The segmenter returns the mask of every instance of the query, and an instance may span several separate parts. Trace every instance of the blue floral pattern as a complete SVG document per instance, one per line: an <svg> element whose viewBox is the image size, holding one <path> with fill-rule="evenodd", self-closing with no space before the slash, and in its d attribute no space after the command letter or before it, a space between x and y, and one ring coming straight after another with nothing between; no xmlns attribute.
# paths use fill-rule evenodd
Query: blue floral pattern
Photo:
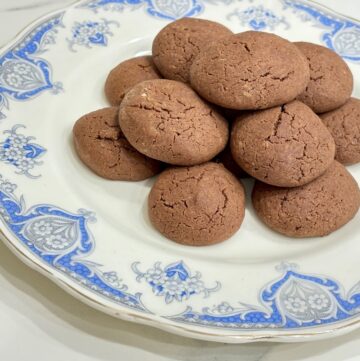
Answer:
<svg viewBox="0 0 360 361"><path fill-rule="evenodd" d="M261 304L257 306L249 305L239 302L239 306L233 307L227 302L222 302L211 309L205 308L200 312L195 312L190 306L183 313L169 318L179 322L188 323L190 322L199 325L223 328L243 328L247 329L268 328L283 328L288 329L304 327L311 327L323 324L333 323L356 316L360 310L360 290L357 285L346 295L342 294L342 287L335 281L325 277L308 275L296 272L297 264L283 263L276 267L283 274L278 280L272 281L260 292L259 297Z"/></svg>
<svg viewBox="0 0 360 361"><path fill-rule="evenodd" d="M30 178L37 178L41 175L35 175L31 174L32 169L41 164L43 162L38 160L46 151L46 149L32 141L36 138L31 136L27 136L17 133L18 129L22 127L25 128L24 125L19 124L14 126L11 130L4 131L3 133L8 135L3 142L0 142L0 161L10 164L17 168L17 172L16 173L25 175Z"/></svg>
<svg viewBox="0 0 360 361"><path fill-rule="evenodd" d="M345 59L353 61L360 61L360 24L340 16L336 16L321 10L321 9L302 1L287 0L283 0L285 8L293 9L294 12L300 16L303 21L314 21L314 23L325 30L321 36L321 40L326 46L335 51Z"/></svg>
<svg viewBox="0 0 360 361"><path fill-rule="evenodd" d="M220 288L220 283L216 281L216 285L212 288L205 287L204 283L201 279L201 274L197 271L193 276L189 269L183 261L180 261L162 268L160 262L156 262L153 267L149 269L144 273L138 270L139 261L132 264L132 269L137 275L137 280L140 281L143 279L152 287L152 290L156 295L165 297L165 303L171 303L174 299L180 302L185 299L189 299L190 296L197 294L202 294L207 298L211 292L217 292Z"/></svg>
<svg viewBox="0 0 360 361"><path fill-rule="evenodd" d="M198 0L122 0L90 0L81 4L80 7L87 8L97 12L100 9L115 11L122 11L126 7L131 7L133 8L143 6L145 7L147 13L151 16L156 17L161 19L174 20L184 17L196 16L202 12L204 7L202 3Z"/></svg>
<svg viewBox="0 0 360 361"><path fill-rule="evenodd" d="M150 312L142 302L140 292L131 293L115 271L102 271L102 265L89 261L86 257L95 249L95 242L88 228L88 223L96 220L94 214L82 209L74 214L52 205L42 204L26 208L24 198L17 199L14 193L16 186L0 177L0 218L11 232L36 256L55 269L67 275L88 289L120 304L125 307L135 309L146 313ZM343 294L343 288L339 283L327 277L304 274L296 271L297 264L282 263L276 269L283 274L280 278L272 281L259 292L260 305L250 305L240 302L235 307L225 300L211 309L207 307L195 312L189 305L181 314L170 316L163 316L173 321L226 329L243 328L247 329L270 328L281 328L286 329L316 326L322 324L333 323L360 315L360 283L356 284L347 294ZM151 287L154 295L163 296L166 303L170 303L175 300L179 302L187 302L192 295L207 295L220 289L220 283L216 282L213 288L205 287L199 272L193 274L182 260L163 267L157 262L144 273L138 269L139 262L133 262L132 267L138 281L145 280Z"/></svg>
<svg viewBox="0 0 360 361"><path fill-rule="evenodd" d="M39 57L46 50L49 45L54 43L58 27L61 26L62 12L47 20L27 34L17 43L0 55L0 119L6 118L3 109L9 109L9 98L18 101L24 101L32 99L45 90L50 90L56 95L62 88L61 82L52 82L51 78L52 72L51 66L46 60Z"/></svg>
<svg viewBox="0 0 360 361"><path fill-rule="evenodd" d="M286 29L290 27L289 23L285 19L285 17L278 16L271 10L260 5L258 6L252 6L244 10L236 9L227 16L227 20L231 20L236 17L242 26L248 26L254 30L263 30L267 29L274 30L276 26L280 24L284 25Z"/></svg>
<svg viewBox="0 0 360 361"><path fill-rule="evenodd" d="M113 34L110 29L110 25L114 25L119 26L117 22L113 21L109 21L102 19L98 21L92 21L76 22L72 28L72 35L70 39L67 39L69 44L69 48L73 51L75 45L88 47L89 49L93 45L97 45L106 46L108 36L112 36Z"/></svg>
<svg viewBox="0 0 360 361"><path fill-rule="evenodd" d="M82 258L92 252L95 245L93 238L87 227L87 223L96 221L94 214L81 208L76 215L51 205L36 205L27 210L23 198L17 199L14 193L16 186L0 177L0 217L11 231L31 252L52 267L66 274L87 288L126 306L143 312L147 312L146 308L141 304L139 294L130 294L126 293L127 288L113 271L102 272L99 265Z"/></svg>

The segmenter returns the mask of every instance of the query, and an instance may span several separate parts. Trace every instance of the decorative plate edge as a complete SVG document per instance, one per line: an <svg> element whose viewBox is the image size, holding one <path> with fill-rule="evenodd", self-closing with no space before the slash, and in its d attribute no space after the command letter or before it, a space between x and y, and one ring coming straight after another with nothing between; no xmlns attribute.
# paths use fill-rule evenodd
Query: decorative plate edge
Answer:
<svg viewBox="0 0 360 361"><path fill-rule="evenodd" d="M228 333L227 335L221 334L204 332L201 327L197 327L190 329L164 319L159 320L135 313L128 312L125 308L121 308L117 309L110 307L104 303L98 302L88 296L85 289L78 290L76 283L72 280L63 276L62 274L43 264L32 259L32 255L28 256L29 251L25 247L21 246L22 250L13 243L4 232L0 228L0 239L15 256L30 268L38 272L54 283L66 292L87 305L101 312L128 322L134 322L152 327L184 337L208 341L226 343L232 343L273 342L302 342L310 340L320 340L339 336L350 332L360 327L360 319L356 320L347 320L340 324L335 324L331 330L324 327L314 330L314 332L298 329L296 333L287 331L283 331L281 335L277 334L278 330L270 331L264 333L260 330L253 333L241 334Z"/></svg>

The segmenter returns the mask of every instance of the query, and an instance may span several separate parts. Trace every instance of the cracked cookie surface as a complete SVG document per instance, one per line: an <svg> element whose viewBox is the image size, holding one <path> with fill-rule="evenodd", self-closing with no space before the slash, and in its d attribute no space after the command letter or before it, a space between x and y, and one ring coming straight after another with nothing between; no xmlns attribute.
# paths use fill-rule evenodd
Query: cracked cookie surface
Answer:
<svg viewBox="0 0 360 361"><path fill-rule="evenodd" d="M310 80L303 93L296 98L303 102L313 109L317 113L323 113L337 108L344 104L350 97L353 89L353 76L346 62L337 54L333 51L325 47L315 44L304 42L296 42L294 43L307 58L310 68Z"/></svg>
<svg viewBox="0 0 360 361"><path fill-rule="evenodd" d="M330 133L319 117L306 105L298 101L294 101L283 106L253 112L238 118L233 126L231 137L231 148L234 159L244 170L257 179L272 185L286 187L293 187L305 184L320 176L333 163L335 152L335 143Z"/></svg>
<svg viewBox="0 0 360 361"><path fill-rule="evenodd" d="M75 148L80 159L93 171L101 177L113 180L139 181L150 177L160 172L162 168L161 163L153 159L148 158L140 153L132 147L123 134L118 124L118 107L108 107L89 113L78 119L73 128L73 133Z"/></svg>
<svg viewBox="0 0 360 361"><path fill-rule="evenodd" d="M332 111L320 115L321 119L330 131L335 141L336 147L336 152L335 159L344 164L354 164L360 162L360 99L350 98L344 105Z"/></svg>
<svg viewBox="0 0 360 361"><path fill-rule="evenodd" d="M137 84L146 80L162 78L153 61L151 56L142 56L129 59L122 62L110 71L105 83L105 94L111 105L116 106L120 105L121 102L127 91Z"/></svg>
<svg viewBox="0 0 360 361"><path fill-rule="evenodd" d="M336 161L334 161L327 171L313 182L297 188L279 188L257 181L253 189L252 198L254 208L260 218L266 224L273 230L291 237L314 237L327 235L341 227L351 220L358 211L360 204L360 193L358 185L356 181L346 169L345 167Z"/></svg>
<svg viewBox="0 0 360 361"><path fill-rule="evenodd" d="M233 34L230 30L219 23L207 20L191 18L184 18L173 22L162 29L154 39L152 48L153 58L156 65L165 78L185 82L189 82L189 73L192 62L201 49L205 45L212 41L216 41L221 38Z"/></svg>
<svg viewBox="0 0 360 361"><path fill-rule="evenodd" d="M245 196L242 184L228 171L220 164L210 162L198 166L166 169L157 179L149 195L148 208L150 219L154 226L166 237L176 242L187 245L198 246L211 245L226 240L238 230L243 220L245 211Z"/></svg>
<svg viewBox="0 0 360 361"><path fill-rule="evenodd" d="M170 80L161 79L142 82L127 93L120 107L120 127L131 144L140 152L152 158L175 165L190 165L199 164L210 160L225 148L228 138L228 124L226 120L199 97L186 83Z"/></svg>
<svg viewBox="0 0 360 361"><path fill-rule="evenodd" d="M288 102L296 98L305 88L309 80L309 66L307 60L297 47L288 41L276 35L267 33L248 31L223 38L216 43L205 48L199 54L193 62L190 71L190 78L191 84L201 96L211 102L226 108L237 109L262 109Z"/></svg>

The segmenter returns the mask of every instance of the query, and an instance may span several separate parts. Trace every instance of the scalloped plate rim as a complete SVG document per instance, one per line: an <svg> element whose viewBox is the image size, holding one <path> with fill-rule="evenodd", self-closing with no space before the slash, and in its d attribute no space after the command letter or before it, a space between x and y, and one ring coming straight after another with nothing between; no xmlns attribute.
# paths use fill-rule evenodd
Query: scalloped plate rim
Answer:
<svg viewBox="0 0 360 361"><path fill-rule="evenodd" d="M206 341L233 343L268 342L293 342L314 341L332 337L336 337L352 331L360 327L360 318L349 319L341 324L336 324L330 329L326 326L318 327L314 332L304 329L298 329L296 332L280 330L268 331L265 332L260 330L254 334L250 334L256 331L243 331L237 335L232 333L228 335L203 332L180 326L160 317L156 319L145 314L143 315L132 313L120 306L119 309L112 308L97 300L86 295L86 290L78 286L74 281L40 261L36 262L36 258L32 259L32 254L24 247L20 245L23 250L19 249L18 245L10 240L11 236L6 235L2 229L0 229L0 239L16 257L29 267L43 275L69 294L89 306L99 311L128 322L133 322L150 326L185 337L193 338Z"/></svg>

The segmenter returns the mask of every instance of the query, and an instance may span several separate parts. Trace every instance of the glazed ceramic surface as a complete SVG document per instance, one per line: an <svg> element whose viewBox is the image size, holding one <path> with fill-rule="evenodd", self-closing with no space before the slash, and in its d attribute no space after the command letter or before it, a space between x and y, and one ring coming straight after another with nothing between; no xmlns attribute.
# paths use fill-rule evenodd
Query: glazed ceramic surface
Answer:
<svg viewBox="0 0 360 361"><path fill-rule="evenodd" d="M20 258L49 277L72 294L98 309L121 318L154 326L186 336L224 342L247 342L259 340L300 341L337 335L357 327L360 323L360 269L358 260L360 228L360 213L342 229L324 238L296 240L281 236L266 228L256 217L248 199L245 220L239 232L225 243L205 248L192 248L175 244L161 236L149 223L146 210L146 200L153 180L135 183L107 181L90 172L78 159L73 148L71 134L73 123L84 113L107 106L103 91L104 82L110 69L123 60L150 52L152 39L158 31L170 21L185 16L195 16L219 21L237 32L249 29L274 32L293 41L304 40L322 44L338 52L348 63L355 77L354 95L360 97L360 22L345 18L309 1L203 0L86 0L45 17L30 26L0 52L0 212L2 239ZM348 169L360 182L360 165L354 165Z"/></svg>

